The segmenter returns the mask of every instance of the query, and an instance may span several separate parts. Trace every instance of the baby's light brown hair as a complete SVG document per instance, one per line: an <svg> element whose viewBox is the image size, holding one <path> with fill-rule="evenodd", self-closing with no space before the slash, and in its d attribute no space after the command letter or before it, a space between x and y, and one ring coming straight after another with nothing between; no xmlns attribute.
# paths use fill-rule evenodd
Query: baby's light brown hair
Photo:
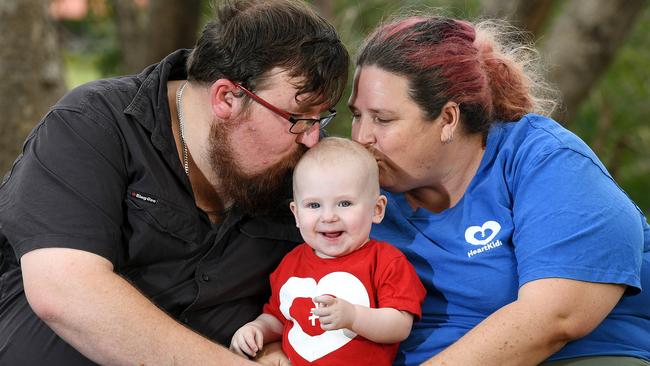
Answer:
<svg viewBox="0 0 650 366"><path fill-rule="evenodd" d="M348 167L352 164L355 168L353 174L366 175L367 188L373 196L379 195L379 175L377 162L371 153L364 147L360 144L352 140L338 137L327 137L306 152L300 160L294 169L293 176L293 181L294 199L296 190L296 180L301 167L314 164L320 166L337 167L335 166Z"/></svg>

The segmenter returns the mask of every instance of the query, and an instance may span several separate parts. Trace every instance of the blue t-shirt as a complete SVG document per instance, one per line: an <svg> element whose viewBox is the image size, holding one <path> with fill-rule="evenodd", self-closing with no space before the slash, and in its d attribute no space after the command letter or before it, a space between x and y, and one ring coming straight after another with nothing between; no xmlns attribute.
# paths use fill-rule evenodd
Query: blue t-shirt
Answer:
<svg viewBox="0 0 650 366"><path fill-rule="evenodd" d="M519 287L530 281L552 277L593 282L627 284L626 294L606 319L589 335L568 344L549 359L558 359L598 355L625 355L650 360L650 227L639 209L618 186L589 147L576 136L550 119L536 115L527 115L518 122L497 124L490 130L485 153L475 176L458 204L439 213L432 213L422 208L412 211L403 194L387 193L389 201L384 222L373 227L372 237L390 242L402 250L415 267L427 290L421 321L414 324L411 335L402 344L395 365L417 365L446 348L495 311L516 299Z"/></svg>

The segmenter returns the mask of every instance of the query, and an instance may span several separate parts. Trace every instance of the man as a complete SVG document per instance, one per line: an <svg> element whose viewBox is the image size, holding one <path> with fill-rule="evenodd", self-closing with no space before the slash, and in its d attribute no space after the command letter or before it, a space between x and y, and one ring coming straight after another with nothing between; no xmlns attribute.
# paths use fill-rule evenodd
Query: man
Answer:
<svg viewBox="0 0 650 366"><path fill-rule="evenodd" d="M84 365L93 364L200 365L249 364L216 343L227 344L236 329L257 316L268 295L268 276L285 253L300 241L287 207L291 169L303 151L317 142L320 130L335 113L331 108L340 97L347 77L348 56L333 27L299 0L239 1L223 4L215 20L207 25L194 50L179 50L138 75L93 82L72 91L58 103L28 137L22 154L0 186L0 365Z"/></svg>

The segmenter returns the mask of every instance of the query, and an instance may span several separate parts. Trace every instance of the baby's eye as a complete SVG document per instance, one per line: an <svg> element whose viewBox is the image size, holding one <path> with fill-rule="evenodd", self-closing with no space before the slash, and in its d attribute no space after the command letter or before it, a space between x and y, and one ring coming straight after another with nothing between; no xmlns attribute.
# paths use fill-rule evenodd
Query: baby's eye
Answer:
<svg viewBox="0 0 650 366"><path fill-rule="evenodd" d="M352 204L352 202L347 200L343 201L342 201L337 204L341 207L350 207Z"/></svg>
<svg viewBox="0 0 650 366"><path fill-rule="evenodd" d="M311 209L315 209L320 208L320 204L316 202L310 202L306 204L306 207Z"/></svg>

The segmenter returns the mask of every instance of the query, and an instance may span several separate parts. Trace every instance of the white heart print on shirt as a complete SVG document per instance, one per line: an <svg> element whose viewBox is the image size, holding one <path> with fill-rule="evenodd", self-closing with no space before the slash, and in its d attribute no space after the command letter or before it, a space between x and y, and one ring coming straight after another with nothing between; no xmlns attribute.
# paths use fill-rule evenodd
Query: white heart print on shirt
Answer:
<svg viewBox="0 0 650 366"><path fill-rule="evenodd" d="M476 245L484 245L488 243L494 239L501 229L501 225L495 221L487 221L481 226L471 226L466 229L465 234L465 239L469 244ZM489 234L486 238L486 236L489 232Z"/></svg>
<svg viewBox="0 0 650 366"><path fill-rule="evenodd" d="M307 361L312 362L340 348L352 340L357 334L347 329L325 331L317 335L309 335L302 329L300 322L312 321L318 317L312 316L305 319L295 320L291 315L291 311L294 300L304 298L312 299L323 294L331 295L345 300L352 304L356 304L369 307L369 296L364 285L356 276L346 272L333 272L322 277L318 283L312 278L290 277L281 288L279 293L280 305L280 310L286 319L293 321L293 325L288 334L288 341L296 352ZM298 313L305 314L297 311L293 315Z"/></svg>

